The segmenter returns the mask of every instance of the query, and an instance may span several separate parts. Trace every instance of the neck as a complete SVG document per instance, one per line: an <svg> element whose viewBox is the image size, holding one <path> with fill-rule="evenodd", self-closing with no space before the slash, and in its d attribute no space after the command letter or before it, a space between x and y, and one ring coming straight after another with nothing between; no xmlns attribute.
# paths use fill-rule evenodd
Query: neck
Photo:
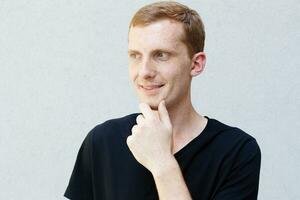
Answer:
<svg viewBox="0 0 300 200"><path fill-rule="evenodd" d="M173 106L171 102L170 101L169 106L167 102L167 108L172 125L173 131L173 137L176 138L187 138L195 136L193 135L198 135L204 128L206 124L207 120L206 118L199 114L197 112L192 105L190 92L188 89L187 95L183 95L186 97L175 103Z"/></svg>
<svg viewBox="0 0 300 200"><path fill-rule="evenodd" d="M188 137L189 134L192 134L193 131L190 131L198 128L196 127L199 127L199 123L200 123L202 118L204 118L199 114L198 114L194 108L191 103L191 101L184 101L179 104L170 107L168 110L170 118L173 128L173 133L174 137L180 137L178 138L184 137Z"/></svg>

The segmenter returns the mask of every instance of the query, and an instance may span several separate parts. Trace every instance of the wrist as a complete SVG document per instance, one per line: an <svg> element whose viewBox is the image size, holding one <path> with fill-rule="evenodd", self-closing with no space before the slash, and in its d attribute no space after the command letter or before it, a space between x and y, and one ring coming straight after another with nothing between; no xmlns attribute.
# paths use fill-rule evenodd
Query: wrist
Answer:
<svg viewBox="0 0 300 200"><path fill-rule="evenodd" d="M151 171L153 176L156 177L161 177L165 175L166 174L170 173L170 171L173 171L179 168L178 162L177 161L173 155L166 159L158 165Z"/></svg>

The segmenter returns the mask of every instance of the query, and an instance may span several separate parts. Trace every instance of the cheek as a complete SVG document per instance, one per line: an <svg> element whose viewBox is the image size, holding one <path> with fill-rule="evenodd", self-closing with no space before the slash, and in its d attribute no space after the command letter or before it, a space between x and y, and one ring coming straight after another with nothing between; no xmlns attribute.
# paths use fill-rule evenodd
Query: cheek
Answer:
<svg viewBox="0 0 300 200"><path fill-rule="evenodd" d="M174 73L170 76L174 77L172 79L172 83L173 87L174 87L178 90L182 91L186 91L189 85L190 80L189 75L189 74L188 70L176 70L178 71L174 71Z"/></svg>
<svg viewBox="0 0 300 200"><path fill-rule="evenodd" d="M169 68L165 68L164 72L163 73L165 78L172 82L174 83L172 84L177 84L177 83L182 81L186 75L186 72L177 66L173 66Z"/></svg>
<svg viewBox="0 0 300 200"><path fill-rule="evenodd" d="M129 75L129 76L131 80L135 80L135 78L137 74L136 70L134 70L134 68L130 66L129 67L128 71Z"/></svg>

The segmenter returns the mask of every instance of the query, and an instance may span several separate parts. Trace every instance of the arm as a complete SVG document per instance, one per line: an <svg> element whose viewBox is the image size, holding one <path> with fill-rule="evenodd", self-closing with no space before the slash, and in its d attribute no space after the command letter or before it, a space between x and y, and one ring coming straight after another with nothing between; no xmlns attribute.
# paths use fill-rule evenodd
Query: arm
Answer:
<svg viewBox="0 0 300 200"><path fill-rule="evenodd" d="M159 196L159 200L192 200L191 196L186 185L182 174L179 166L175 158L171 157L168 161L166 161L164 165L158 169L152 170L152 172L155 182Z"/></svg>
<svg viewBox="0 0 300 200"><path fill-rule="evenodd" d="M159 195L161 200L190 200L191 198L183 177L179 166L172 152L173 137L172 126L164 101L161 101L158 108L158 112L152 111L149 105L144 103L140 104L140 108L143 114L138 116L136 120L138 124L132 127L132 135L128 136L127 140L127 144L135 159L150 171L153 175Z"/></svg>

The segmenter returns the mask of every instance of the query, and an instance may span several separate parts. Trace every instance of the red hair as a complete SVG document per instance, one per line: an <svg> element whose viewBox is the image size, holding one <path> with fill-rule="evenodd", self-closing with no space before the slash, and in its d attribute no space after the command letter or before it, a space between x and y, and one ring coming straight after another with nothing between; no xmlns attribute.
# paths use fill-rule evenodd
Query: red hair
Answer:
<svg viewBox="0 0 300 200"><path fill-rule="evenodd" d="M182 40L187 46L189 52L190 58L196 53L204 51L205 36L205 32L203 23L198 13L197 12L182 4L172 1L161 1L154 3L150 4L143 7L138 10L133 17L130 23L129 28L136 26L146 26L152 23L163 19L167 19L174 20L183 24L184 31L185 35L182 36Z"/></svg>

